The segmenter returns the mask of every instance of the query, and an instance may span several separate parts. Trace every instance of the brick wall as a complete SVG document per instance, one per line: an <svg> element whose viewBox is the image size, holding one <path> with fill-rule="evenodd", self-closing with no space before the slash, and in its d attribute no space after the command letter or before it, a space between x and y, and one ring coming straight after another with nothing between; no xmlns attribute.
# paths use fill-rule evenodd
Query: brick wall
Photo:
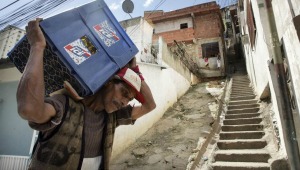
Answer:
<svg viewBox="0 0 300 170"><path fill-rule="evenodd" d="M197 14L201 14L210 12L214 11L219 11L220 9L219 5L216 4L216 2L210 2L206 3L193 6L180 9L168 12L164 12L160 10L154 11L145 11L144 13L144 17L151 20L154 23L170 20L172 20L178 18L189 16L191 15L191 13ZM148 15L151 13L152 13L150 16Z"/></svg>
<svg viewBox="0 0 300 170"><path fill-rule="evenodd" d="M222 22L220 18L218 13L211 13L203 15L195 16L195 38L211 38L218 37L222 35L221 30L222 30L221 23Z"/></svg>
<svg viewBox="0 0 300 170"><path fill-rule="evenodd" d="M165 13L163 12L165 11L159 10L155 11L145 11L144 13L144 17L146 20L160 16L161 16Z"/></svg>
<svg viewBox="0 0 300 170"><path fill-rule="evenodd" d="M157 40L159 36L162 36L164 40L167 44L171 44L175 41L173 40L180 41L192 41L194 37L194 29L192 28L185 28L187 29L182 29L178 30L165 32L156 34L153 35L153 41Z"/></svg>

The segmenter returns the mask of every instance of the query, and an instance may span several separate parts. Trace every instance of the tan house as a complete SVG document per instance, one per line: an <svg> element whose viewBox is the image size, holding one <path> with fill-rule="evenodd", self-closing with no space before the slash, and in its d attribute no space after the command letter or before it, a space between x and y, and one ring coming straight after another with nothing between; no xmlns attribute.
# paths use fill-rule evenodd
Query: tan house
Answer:
<svg viewBox="0 0 300 170"><path fill-rule="evenodd" d="M153 11L144 11L144 17L148 22L152 24L154 29L153 34L153 41L155 41L161 36L168 45L171 50L178 48L180 48L186 52L190 64L195 64L201 68L200 70L201 77L216 77L225 75L224 71L225 69L226 58L224 52L224 42L223 37L224 27L221 14L220 6L214 2L210 2L176 10L169 12L165 12L161 10ZM220 55L221 63L221 68L217 69L217 56ZM208 67L207 64L204 60L208 60Z"/></svg>

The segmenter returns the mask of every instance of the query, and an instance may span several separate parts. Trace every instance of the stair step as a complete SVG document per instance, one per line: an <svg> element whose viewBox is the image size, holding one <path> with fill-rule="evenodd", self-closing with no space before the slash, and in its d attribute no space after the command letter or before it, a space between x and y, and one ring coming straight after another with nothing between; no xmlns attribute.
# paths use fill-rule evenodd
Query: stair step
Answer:
<svg viewBox="0 0 300 170"><path fill-rule="evenodd" d="M239 109L250 108L257 107L261 106L257 103L253 104L246 104L234 105L230 105L229 104L228 109L232 110L230 109Z"/></svg>
<svg viewBox="0 0 300 170"><path fill-rule="evenodd" d="M231 87L232 90L239 89L252 89L252 86L249 84L233 84Z"/></svg>
<svg viewBox="0 0 300 170"><path fill-rule="evenodd" d="M219 161L212 164L213 170L270 170L270 165L268 163L254 162L221 162Z"/></svg>
<svg viewBox="0 0 300 170"><path fill-rule="evenodd" d="M246 90L232 90L231 92L231 96L237 95L240 94L245 94L246 96L246 94L250 95L254 95L254 92L252 90L248 90L244 89Z"/></svg>
<svg viewBox="0 0 300 170"><path fill-rule="evenodd" d="M249 125L249 124L247 125L224 125L221 127L222 131L226 132L233 131L262 131L263 129L263 125L257 124Z"/></svg>
<svg viewBox="0 0 300 170"><path fill-rule="evenodd" d="M230 109L225 113L228 114L233 114L248 113L257 113L258 112L260 108L247 108L245 109Z"/></svg>
<svg viewBox="0 0 300 170"><path fill-rule="evenodd" d="M244 96L249 95L253 95L255 94L251 91L244 91L240 90L242 91L231 91L231 97L236 96Z"/></svg>
<svg viewBox="0 0 300 170"><path fill-rule="evenodd" d="M230 100L233 101L246 100L250 100L255 99L256 96L254 95L250 95L248 96L234 97L230 97Z"/></svg>
<svg viewBox="0 0 300 170"><path fill-rule="evenodd" d="M246 84L242 84L244 85L238 84L240 85L234 84L232 84L231 88L232 90L239 89L245 89L243 88L248 89L252 89L252 86L248 83Z"/></svg>
<svg viewBox="0 0 300 170"><path fill-rule="evenodd" d="M250 96L255 94L251 91L231 91L230 97L235 97L246 96Z"/></svg>
<svg viewBox="0 0 300 170"><path fill-rule="evenodd" d="M249 104L253 104L258 102L258 100L254 99L250 99L252 100L245 100L233 101L229 101L229 106L234 105Z"/></svg>
<svg viewBox="0 0 300 170"><path fill-rule="evenodd" d="M264 131L242 131L232 132L228 132L222 131L220 134L220 139L222 140L239 139L260 139L265 135Z"/></svg>
<svg viewBox="0 0 300 170"><path fill-rule="evenodd" d="M267 144L268 143L264 140L258 139L248 139L246 140L219 140L217 143L218 148L221 149L260 149L264 148Z"/></svg>
<svg viewBox="0 0 300 170"><path fill-rule="evenodd" d="M267 163L270 158L270 156L268 152L262 149L239 149L235 150L217 150L215 153L215 161L220 161L237 162L263 162Z"/></svg>
<svg viewBox="0 0 300 170"><path fill-rule="evenodd" d="M245 113L241 114L229 114L225 115L225 119L231 119L246 118L253 118L261 116L260 115L260 113Z"/></svg>
<svg viewBox="0 0 300 170"><path fill-rule="evenodd" d="M244 82L249 82L249 83L251 82L247 79L233 79L233 84Z"/></svg>
<svg viewBox="0 0 300 170"><path fill-rule="evenodd" d="M233 82L231 83L235 84L239 83L244 82L250 83L249 79L233 79Z"/></svg>
<svg viewBox="0 0 300 170"><path fill-rule="evenodd" d="M239 119L225 119L223 122L224 125L235 125L250 124L258 124L262 122L262 118L241 118Z"/></svg>
<svg viewBox="0 0 300 170"><path fill-rule="evenodd" d="M231 93L230 98L235 98L240 97L251 96L255 94L251 93L245 93L241 92L241 93L236 94L232 94Z"/></svg>
<svg viewBox="0 0 300 170"><path fill-rule="evenodd" d="M250 85L251 82L248 80L240 80L238 81L233 81L232 86L239 85Z"/></svg>

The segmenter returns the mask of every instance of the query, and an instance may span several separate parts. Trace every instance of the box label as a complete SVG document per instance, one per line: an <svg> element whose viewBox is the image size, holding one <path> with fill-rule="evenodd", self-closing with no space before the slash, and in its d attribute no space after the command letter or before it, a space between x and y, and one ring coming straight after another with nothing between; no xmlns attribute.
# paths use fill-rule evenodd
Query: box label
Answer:
<svg viewBox="0 0 300 170"><path fill-rule="evenodd" d="M108 24L107 20L105 20L105 21L101 23L94 26L93 27L96 32L100 38L104 43L107 47L109 47L119 41L120 39L117 35L115 30Z"/></svg>
<svg viewBox="0 0 300 170"><path fill-rule="evenodd" d="M92 55L88 48L85 46L82 40L83 39L78 39L65 46L64 48L69 55L76 64L78 65L85 61L87 59Z"/></svg>

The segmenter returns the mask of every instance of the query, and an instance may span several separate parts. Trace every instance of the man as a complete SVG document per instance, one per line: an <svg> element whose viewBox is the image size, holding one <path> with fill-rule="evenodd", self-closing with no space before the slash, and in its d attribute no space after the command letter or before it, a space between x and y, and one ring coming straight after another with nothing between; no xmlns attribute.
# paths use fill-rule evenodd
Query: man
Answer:
<svg viewBox="0 0 300 170"><path fill-rule="evenodd" d="M26 28L27 36L30 46L30 55L18 87L17 94L18 111L20 116L29 121L29 125L34 129L39 130L40 134L36 145L34 151L29 169L101 169L109 169L109 160L112 149L114 132L116 127L121 124L131 124L138 118L151 111L156 107L151 91L141 75L134 59L124 68L113 78L107 83L94 95L83 98L79 97L71 87L66 86L69 92L69 96L61 95L57 95L44 99L43 55L46 44L44 36L39 26L40 18L30 22ZM132 107L126 104L135 97L143 105Z"/></svg>

